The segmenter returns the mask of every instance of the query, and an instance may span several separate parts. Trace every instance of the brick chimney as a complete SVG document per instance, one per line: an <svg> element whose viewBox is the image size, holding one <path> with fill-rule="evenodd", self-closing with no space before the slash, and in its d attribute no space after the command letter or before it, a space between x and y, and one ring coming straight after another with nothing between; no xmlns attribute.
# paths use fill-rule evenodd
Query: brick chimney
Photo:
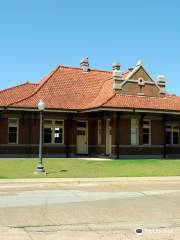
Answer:
<svg viewBox="0 0 180 240"><path fill-rule="evenodd" d="M88 72L89 70L89 62L88 57L84 58L83 58L80 63L80 65L84 73Z"/></svg>
<svg viewBox="0 0 180 240"><path fill-rule="evenodd" d="M119 63L115 62L112 66L113 71L112 75L113 73L113 79L114 81L113 86L113 90L121 90L122 88L121 84L122 84L123 81L122 76L122 72L120 71L120 67L121 67Z"/></svg>

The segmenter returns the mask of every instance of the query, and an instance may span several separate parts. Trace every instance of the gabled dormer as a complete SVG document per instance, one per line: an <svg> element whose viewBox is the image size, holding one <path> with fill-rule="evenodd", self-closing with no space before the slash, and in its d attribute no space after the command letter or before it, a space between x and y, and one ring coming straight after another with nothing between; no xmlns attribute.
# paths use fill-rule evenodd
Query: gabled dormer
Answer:
<svg viewBox="0 0 180 240"><path fill-rule="evenodd" d="M117 68L113 69L113 81L114 79L113 90L117 93L122 94L133 95L146 96L159 97L163 97L165 93L165 82L166 84L165 78L162 74L157 77L157 81L154 81L147 72L143 65L142 61L138 61L137 65L133 68L130 68L127 73L123 74L120 70L120 66L117 70Z"/></svg>

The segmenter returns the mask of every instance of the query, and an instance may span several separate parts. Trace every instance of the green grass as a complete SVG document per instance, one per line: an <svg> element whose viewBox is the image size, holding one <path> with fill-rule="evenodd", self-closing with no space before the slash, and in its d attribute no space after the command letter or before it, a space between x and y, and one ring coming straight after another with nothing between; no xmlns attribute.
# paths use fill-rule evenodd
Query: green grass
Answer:
<svg viewBox="0 0 180 240"><path fill-rule="evenodd" d="M84 177L103 177L140 176L180 176L180 160L155 160L157 159L149 160L123 160L101 161L93 161L83 160L72 158L48 159L44 159L45 167L48 174L45 176L34 175L33 173L36 167L37 163L37 159L21 159L15 158L11 159L7 158L8 159L0 159L0 179L23 178L34 178L38 177L53 178Z"/></svg>

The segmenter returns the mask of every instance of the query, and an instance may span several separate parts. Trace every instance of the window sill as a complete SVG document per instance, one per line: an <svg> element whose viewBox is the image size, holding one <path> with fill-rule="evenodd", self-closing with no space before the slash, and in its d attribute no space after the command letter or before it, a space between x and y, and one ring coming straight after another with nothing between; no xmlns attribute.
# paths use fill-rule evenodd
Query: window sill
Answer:
<svg viewBox="0 0 180 240"><path fill-rule="evenodd" d="M65 144L63 143L43 143L43 146L65 146Z"/></svg>
<svg viewBox="0 0 180 240"><path fill-rule="evenodd" d="M171 147L180 147L180 144L166 144L166 146Z"/></svg>

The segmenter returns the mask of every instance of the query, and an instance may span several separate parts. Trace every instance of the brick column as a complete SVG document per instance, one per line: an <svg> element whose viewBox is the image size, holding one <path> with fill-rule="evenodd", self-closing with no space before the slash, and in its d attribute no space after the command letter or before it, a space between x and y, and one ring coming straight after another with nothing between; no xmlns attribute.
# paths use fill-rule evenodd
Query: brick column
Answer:
<svg viewBox="0 0 180 240"><path fill-rule="evenodd" d="M117 113L116 116L116 157L118 160L120 152L119 150L121 149L119 149L120 137L120 113Z"/></svg>
<svg viewBox="0 0 180 240"><path fill-rule="evenodd" d="M72 126L72 121L73 115L71 114L69 114L66 119L65 122L65 134L66 138L65 142L66 146L66 156L68 159L69 155L69 150L70 138L70 134L71 134L70 130Z"/></svg>
<svg viewBox="0 0 180 240"><path fill-rule="evenodd" d="M141 116L139 122L139 144L142 145L143 143L143 124L144 114L141 114Z"/></svg>
<svg viewBox="0 0 180 240"><path fill-rule="evenodd" d="M164 117L162 121L163 125L163 136L164 140L163 147L163 157L165 160L166 156L166 118Z"/></svg>

